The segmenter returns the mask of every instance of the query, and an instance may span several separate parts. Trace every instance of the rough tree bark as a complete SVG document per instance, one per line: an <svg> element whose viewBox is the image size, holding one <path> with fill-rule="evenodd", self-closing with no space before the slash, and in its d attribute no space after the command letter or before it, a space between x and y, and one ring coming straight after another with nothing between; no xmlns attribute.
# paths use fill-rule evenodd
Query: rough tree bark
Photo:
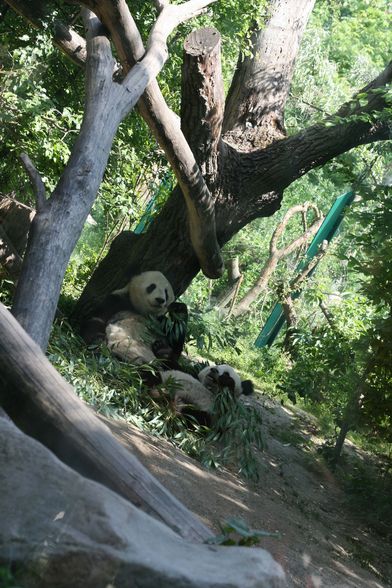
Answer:
<svg viewBox="0 0 392 588"><path fill-rule="evenodd" d="M355 97L324 124L314 125L291 137L284 138L283 115L299 42L314 1L306 0L298 3L291 0L287 2L273 1L270 21L262 32L255 35L258 41L251 68L247 61L240 61L231 87L237 86L240 72L248 89L244 95L231 89L222 122L223 99L220 91L218 53L219 38L217 32L210 29L192 34L185 43L186 81L183 85L183 101L181 126L194 152L199 168L203 170L215 205L215 216L218 242L221 247L244 226L256 218L271 215L279 208L284 189L305 173L355 146L389 138L391 133L391 123L384 117L377 117L387 106L384 94L372 94L372 89L384 87L392 77L391 64L370 84L359 92L368 92L368 104L362 107ZM185 290L199 270L199 264L188 237L187 221L180 187L177 187L146 234L135 236L128 232L119 237L87 285L75 309L75 315L79 320L93 314L95 308L110 291L127 283L127 267L137 266L141 269L161 269L172 283L177 296ZM272 36L278 40L271 57L273 66L269 74L253 76L253 71L263 71L267 67L264 58ZM241 115L237 126L233 124L234 112L243 113L252 102L251 122ZM369 115L368 120L359 119L358 114Z"/></svg>

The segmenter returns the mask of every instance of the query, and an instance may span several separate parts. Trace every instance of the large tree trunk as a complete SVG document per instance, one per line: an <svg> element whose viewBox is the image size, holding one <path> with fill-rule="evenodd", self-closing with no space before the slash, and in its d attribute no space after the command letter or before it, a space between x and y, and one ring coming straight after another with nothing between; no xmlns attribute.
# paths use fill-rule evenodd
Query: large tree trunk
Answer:
<svg viewBox="0 0 392 588"><path fill-rule="evenodd" d="M38 346L25 332L4 306L0 304L0 404L17 425L26 433L44 444L63 461L84 475L100 482L167 524L185 538L195 541L202 541L211 536L211 532L159 483L114 437L88 406L77 397L70 385L63 380L43 354Z"/></svg>
<svg viewBox="0 0 392 588"><path fill-rule="evenodd" d="M298 49L314 0L270 0L270 18L262 30L254 33L253 56L239 59L222 120L224 108L219 60L219 35L215 30L193 33L186 43L186 60L181 128L165 102L154 79L137 105L165 153L176 175L179 186L147 233L138 239L129 234L120 237L93 276L75 310L75 317L87 317L108 293L126 282L130 267L136 266L141 270L158 268L168 275L177 294L183 292L201 267L207 276L218 277L222 271L222 260L219 248L244 226L255 218L271 215L279 208L284 189L303 174L353 147L390 138L390 123L385 110L388 106L385 95L371 90L385 87L392 77L391 64L353 100L346 104L332 118L285 139L284 111ZM161 12L151 32L146 51L126 1L86 0L82 3L95 11L110 33L120 61L118 73L130 75L134 64L140 69L150 54L155 73L161 68L167 55L167 28L158 25L167 17L170 29L208 4L208 0L193 0L171 6L167 1L156 3ZM48 289L54 299L58 292L66 256L62 251L63 241L47 230L46 235L53 239L59 251L59 269L46 267L34 284L28 278L18 302L18 314L30 330L29 319L24 318L26 301L32 299L31 292L37 288ZM83 64L85 56L82 39L69 27L57 26L54 41L77 62ZM43 16L51 3L34 0L33 11L28 0L6 0L36 26L44 26ZM42 265L53 258L50 253L40 256L38 251L48 241L32 236L36 244L35 259ZM41 321L43 313L30 306L28 312L34 315L33 323ZM48 330L55 304L51 303L44 330ZM66 224L67 215L63 215L64 224L56 223L65 232L74 228ZM86 197L75 182L76 199ZM55 217L50 214L51 202L46 211L49 220ZM110 104L111 113L116 114L116 104ZM90 195L90 182L85 182L86 191ZM93 174L99 179L101 171L96 169ZM80 225L84 213L76 215ZM38 232L44 235L45 231L41 225ZM67 250L71 249L71 239L67 243Z"/></svg>
<svg viewBox="0 0 392 588"><path fill-rule="evenodd" d="M114 137L120 123L134 107L148 85L162 68L167 58L166 39L175 26L187 19L200 13L212 0L191 0L180 6L165 6L151 30L148 47L142 59L131 68L122 81L114 80L115 65L106 31L97 17L90 10L84 9L84 20L88 35L86 71L86 103L82 127L65 170L53 194L46 200L44 187L41 179L28 158L23 159L36 192L37 202L37 212L31 227L27 250L12 309L15 316L29 334L45 349L54 317L61 286L67 265L100 186ZM216 250L215 241L214 209L210 210L207 219L194 196L187 193L187 201L192 227L191 236L200 261L204 261L210 252L213 257ZM205 242L200 228L202 217L208 227L212 227L212 234ZM18 8L26 3L17 1Z"/></svg>
<svg viewBox="0 0 392 588"><path fill-rule="evenodd" d="M340 109L327 125L317 124L292 137L284 138L283 127L283 113L300 39L314 0L282 2L277 0L273 3L271 18L265 29L256 36L258 44L251 65L245 60L240 68L242 82L248 88L245 93L230 91L223 124L226 134L221 134L223 106L219 80L218 37L216 32L209 29L203 32L192 33L185 43L186 82L183 86L183 102L181 126L192 148L199 166L204 172L215 207L216 232L219 245L224 245L244 226L256 218L272 215L280 206L284 189L309 170L358 145L388 138L390 134L388 120L377 120L369 114L385 109L387 104L383 94L369 94L368 105L362 106L354 99ZM177 296L185 290L199 270L200 266L191 244L183 199L178 186L146 234L134 238L129 234L118 237L105 259L92 276L75 309L75 316L81 320L93 314L96 307L110 291L125 284L131 267L141 270L160 269L172 283ZM274 30L277 36L272 55L276 77L273 84L264 55ZM362 92L385 86L392 76L391 64ZM240 113L252 103L252 126ZM255 68L267 69L269 74L253 76ZM240 122L233 126L233 111L240 117ZM231 88L238 84L238 69Z"/></svg>

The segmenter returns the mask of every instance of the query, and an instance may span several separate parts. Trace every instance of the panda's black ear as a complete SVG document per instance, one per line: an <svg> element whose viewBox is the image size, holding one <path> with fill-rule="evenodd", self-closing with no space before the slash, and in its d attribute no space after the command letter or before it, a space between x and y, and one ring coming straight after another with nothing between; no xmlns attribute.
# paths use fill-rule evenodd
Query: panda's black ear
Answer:
<svg viewBox="0 0 392 588"><path fill-rule="evenodd" d="M142 273L142 271L140 265L130 265L127 269L126 271L127 281L128 282L134 277Z"/></svg>
<svg viewBox="0 0 392 588"><path fill-rule="evenodd" d="M248 396L253 394L254 392L254 386L252 381L251 380L241 381L242 390L242 394L246 395Z"/></svg>

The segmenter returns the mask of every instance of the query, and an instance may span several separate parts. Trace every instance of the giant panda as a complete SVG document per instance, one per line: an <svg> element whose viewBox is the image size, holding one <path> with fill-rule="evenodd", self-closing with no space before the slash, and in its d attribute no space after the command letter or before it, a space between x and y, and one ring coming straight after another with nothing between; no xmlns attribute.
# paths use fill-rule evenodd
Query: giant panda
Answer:
<svg viewBox="0 0 392 588"><path fill-rule="evenodd" d="M160 271L144 271L131 275L127 284L122 288L111 292L96 309L94 315L83 322L81 326L81 334L86 343L90 345L105 341L108 347L116 356L125 361L139 365L150 362L158 358L166 360L167 367L177 368L177 360L182 351L185 339L185 327L187 320L187 309L185 304L174 302L175 298L172 286L165 276ZM176 337L162 336L167 320L167 314L170 321L177 324ZM159 323L158 333L151 332L151 317Z"/></svg>
<svg viewBox="0 0 392 588"><path fill-rule="evenodd" d="M253 394L254 390L253 384L251 380L242 380L237 372L229 364L218 364L220 365L208 366L202 369L198 374L198 378L203 385L212 391L216 390L217 385L223 385L228 387L237 398L242 394L245 395L249 395Z"/></svg>
<svg viewBox="0 0 392 588"><path fill-rule="evenodd" d="M90 320L92 331L85 330L85 340L105 327L105 338L108 349L121 360L138 365L149 364L157 359L161 360L158 371L142 370L142 376L148 387L152 390L172 380L179 386L174 395L175 410L179 413L191 413L203 424L209 424L214 402L214 396L221 386L227 386L237 398L242 394L250 394L253 390L251 381L242 382L236 371L229 365L209 366L200 371L197 379L179 369L178 360L183 348L185 337L185 326L187 315L186 305L176 302L172 286L165 276L160 271L145 271L132 276L124 288L112 292L103 304L98 310L97 316ZM154 338L149 330L149 316L164 321L167 313L177 317L182 323L182 331L176 340L170 340L165 337ZM194 406L195 411L190 411L189 406ZM109 315L114 309L115 315Z"/></svg>
<svg viewBox="0 0 392 588"><path fill-rule="evenodd" d="M129 309L117 313L110 319L106 329L106 342L108 347L117 357L131 363L140 364L152 362L156 357L148 338L147 317L151 315L157 317L163 316L167 311L169 306L174 300L174 294L170 283L162 273L157 271L146 271L132 277L125 287L112 293L112 296L128 300Z"/></svg>
<svg viewBox="0 0 392 588"><path fill-rule="evenodd" d="M213 416L214 401L215 397L224 386L229 389L235 399L239 399L241 394L250 395L254 393L253 384L250 380L242 381L238 373L230 365L224 364L204 367L198 374L198 380L189 374L176 370L168 370L159 373L157 383L167 383L171 380L178 386L174 393L174 407L176 412L190 416L200 424L210 426L213 421Z"/></svg>

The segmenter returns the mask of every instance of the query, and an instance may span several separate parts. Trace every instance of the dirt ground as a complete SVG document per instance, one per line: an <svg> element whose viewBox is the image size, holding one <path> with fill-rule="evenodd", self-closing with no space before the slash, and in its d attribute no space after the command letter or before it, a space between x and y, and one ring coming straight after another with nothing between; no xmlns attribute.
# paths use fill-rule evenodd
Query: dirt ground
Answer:
<svg viewBox="0 0 392 588"><path fill-rule="evenodd" d="M266 449L260 454L261 474L259 483L248 483L229 470L208 470L166 441L146 434L120 421L110 422L112 430L136 455L145 466L180 500L212 529L219 533L219 523L234 517L241 517L251 528L280 532L280 538L264 538L259 545L268 550L285 569L289 587L315 588L387 588L392 586L392 546L374 531L366 527L350 509L343 491L335 476L322 460L309 453L309 448L320 442L315 420L302 411L288 409L258 394L251 402L262 411Z"/></svg>

